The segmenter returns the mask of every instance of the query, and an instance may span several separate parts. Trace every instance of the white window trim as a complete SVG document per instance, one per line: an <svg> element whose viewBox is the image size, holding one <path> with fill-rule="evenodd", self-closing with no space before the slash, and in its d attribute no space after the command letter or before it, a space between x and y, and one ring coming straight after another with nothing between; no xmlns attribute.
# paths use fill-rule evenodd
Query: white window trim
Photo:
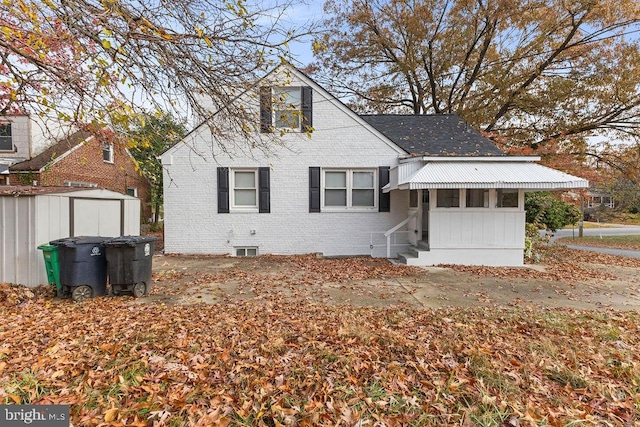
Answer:
<svg viewBox="0 0 640 427"><path fill-rule="evenodd" d="M491 209L492 203L492 196L493 190L486 188L480 188L478 189L462 189L462 196L464 196L460 200L461 207L463 207L467 210L471 210L486 211ZM471 207L467 206L467 192L470 190L477 190L488 191L488 195L487 206L481 206Z"/></svg>
<svg viewBox="0 0 640 427"><path fill-rule="evenodd" d="M0 122L0 125L9 127L9 133L11 133L7 136L1 136L0 138L7 138L9 142L9 148L5 149L0 147L0 151L5 152L13 152L14 148L13 139L13 132L12 123L10 122Z"/></svg>
<svg viewBox="0 0 640 427"><path fill-rule="evenodd" d="M127 187L126 192L127 190L127 195L129 190L133 190L133 195L131 196L135 197L138 197L138 191L136 187Z"/></svg>
<svg viewBox="0 0 640 427"><path fill-rule="evenodd" d="M518 211L518 212L524 210L524 192L520 189L515 189L518 193L518 207L498 207L497 204L498 199L497 192L498 189L489 189L489 207L466 207L466 193L467 189L459 189L459 207L437 207L437 190L436 188L434 196L435 201L430 209L442 211L476 211L480 212L495 211L497 210L501 212ZM507 191L512 189L503 189Z"/></svg>
<svg viewBox="0 0 640 427"><path fill-rule="evenodd" d="M436 189L433 206L434 206L434 209L443 210L459 210L464 209L464 205L466 201L466 195L462 189L450 189L444 188L442 189ZM438 192L442 190L458 190L458 206L452 207L438 207Z"/></svg>
<svg viewBox="0 0 640 427"><path fill-rule="evenodd" d="M272 125L275 130L294 131L300 131L301 129L303 119L302 106L302 86L279 86L272 88ZM278 106L286 107L286 104L280 105L281 102L277 93L275 93L279 90L298 90L300 99L300 103L297 110L298 116L298 127L283 126L281 127L277 126L277 120L276 111ZM284 110L290 110L289 108Z"/></svg>
<svg viewBox="0 0 640 427"><path fill-rule="evenodd" d="M498 207L498 189L494 189L494 199L492 207L497 210L504 211L518 211L524 208L524 194L522 190L518 189L500 189L502 190L515 190L517 195L517 207Z"/></svg>
<svg viewBox="0 0 640 427"><path fill-rule="evenodd" d="M65 180L64 182L64 186L72 187L87 188L97 188L97 184L95 183L87 182L73 181L69 181Z"/></svg>
<svg viewBox="0 0 640 427"><path fill-rule="evenodd" d="M377 169L373 168L327 168L321 170L321 212L343 212L347 211L352 212L378 212L379 197L378 184L378 178ZM325 206L325 178L326 172L347 172L346 181L347 199L345 207L339 206ZM353 172L370 172L373 176L373 188L374 202L373 206L368 207L362 206L352 206L353 178Z"/></svg>
<svg viewBox="0 0 640 427"><path fill-rule="evenodd" d="M229 199L230 212L246 212L255 213L259 212L259 195L258 168L230 168L229 185ZM255 202L255 206L237 205L235 203L235 193L236 189L235 184L235 172L253 172L254 176Z"/></svg>
<svg viewBox="0 0 640 427"><path fill-rule="evenodd" d="M233 254L231 255L238 257L250 257L259 256L259 248L256 246L234 246L233 249ZM250 249L255 249L255 255L248 255L246 251ZM238 250L244 250L244 255L238 255Z"/></svg>
<svg viewBox="0 0 640 427"><path fill-rule="evenodd" d="M114 145L112 144L104 144L103 147L103 154L102 152L103 160L106 164L107 163L113 164L115 155L114 154ZM104 155L105 149L108 145L109 149L109 159L104 159Z"/></svg>

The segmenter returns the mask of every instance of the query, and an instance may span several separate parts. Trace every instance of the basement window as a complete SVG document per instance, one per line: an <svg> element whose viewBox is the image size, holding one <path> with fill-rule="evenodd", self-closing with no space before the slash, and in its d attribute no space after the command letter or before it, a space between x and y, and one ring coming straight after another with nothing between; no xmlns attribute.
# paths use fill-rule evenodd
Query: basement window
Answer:
<svg viewBox="0 0 640 427"><path fill-rule="evenodd" d="M94 183L87 182L71 181L66 181L66 180L63 182L64 186L72 187L89 188L96 188L98 184Z"/></svg>
<svg viewBox="0 0 640 427"><path fill-rule="evenodd" d="M248 257L251 256L257 256L258 254L258 247L235 247L235 255L238 256Z"/></svg>

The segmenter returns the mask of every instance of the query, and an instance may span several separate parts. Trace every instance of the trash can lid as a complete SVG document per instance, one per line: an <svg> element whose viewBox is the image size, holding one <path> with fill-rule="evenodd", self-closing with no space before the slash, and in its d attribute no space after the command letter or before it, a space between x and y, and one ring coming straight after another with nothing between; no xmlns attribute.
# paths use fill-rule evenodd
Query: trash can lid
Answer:
<svg viewBox="0 0 640 427"><path fill-rule="evenodd" d="M122 236L113 238L102 243L106 246L135 246L139 244L153 242L157 240L156 236Z"/></svg>
<svg viewBox="0 0 640 427"><path fill-rule="evenodd" d="M78 236L76 237L71 237L54 240L50 242L51 245L62 246L67 246L67 247L79 245L88 245L101 244L107 240L111 239L111 237L89 236Z"/></svg>
<svg viewBox="0 0 640 427"><path fill-rule="evenodd" d="M45 251L50 251L57 250L57 246L45 243L38 246L37 249Z"/></svg>

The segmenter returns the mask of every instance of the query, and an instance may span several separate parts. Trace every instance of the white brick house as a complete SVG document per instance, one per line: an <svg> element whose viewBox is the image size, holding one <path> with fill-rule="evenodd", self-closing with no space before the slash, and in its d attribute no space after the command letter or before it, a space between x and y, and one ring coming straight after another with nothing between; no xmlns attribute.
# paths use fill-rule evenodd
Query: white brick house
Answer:
<svg viewBox="0 0 640 427"><path fill-rule="evenodd" d="M28 159L32 157L31 146L31 121L29 115L19 114L14 115L6 115L0 116L0 185L7 184L9 171L9 166Z"/></svg>
<svg viewBox="0 0 640 427"><path fill-rule="evenodd" d="M256 138L282 138L285 146L274 148L272 153L232 151L228 154L216 147L208 126L200 125L182 141L163 153L164 183L165 253L250 255L321 253L326 256L349 255L370 255L376 257L398 257L410 264L425 265L448 263L495 265L521 265L523 261L524 235L524 190L584 187L587 181L532 163L539 158L507 157L456 116L359 116L301 72L284 65L266 77L245 99L253 100L256 117L260 117L262 133L256 132ZM228 141L227 147L246 146L239 137ZM278 128L285 126L294 130L279 136ZM313 127L309 137L304 131L306 126ZM283 107L276 99L288 99Z"/></svg>

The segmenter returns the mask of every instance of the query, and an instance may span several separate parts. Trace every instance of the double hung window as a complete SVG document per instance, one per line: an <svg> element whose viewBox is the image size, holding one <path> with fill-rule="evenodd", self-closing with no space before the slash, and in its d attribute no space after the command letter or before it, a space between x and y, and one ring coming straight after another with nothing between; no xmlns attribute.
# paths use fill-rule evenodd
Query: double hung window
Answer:
<svg viewBox="0 0 640 427"><path fill-rule="evenodd" d="M257 191L258 187L256 170L232 170L232 207L237 208L257 208Z"/></svg>
<svg viewBox="0 0 640 427"><path fill-rule="evenodd" d="M323 205L325 208L346 209L368 209L376 207L376 170L342 169L329 169L324 171L323 180Z"/></svg>
<svg viewBox="0 0 640 427"><path fill-rule="evenodd" d="M113 144L104 144L103 147L103 158L104 162L110 163L114 163L114 148Z"/></svg>
<svg viewBox="0 0 640 427"><path fill-rule="evenodd" d="M299 130L301 120L302 112L301 108L302 104L301 91L301 87L283 87L281 88L274 88L274 102L273 106L274 116L273 122L276 129L286 129Z"/></svg>
<svg viewBox="0 0 640 427"><path fill-rule="evenodd" d="M8 151L13 149L11 123L0 123L0 151Z"/></svg>

